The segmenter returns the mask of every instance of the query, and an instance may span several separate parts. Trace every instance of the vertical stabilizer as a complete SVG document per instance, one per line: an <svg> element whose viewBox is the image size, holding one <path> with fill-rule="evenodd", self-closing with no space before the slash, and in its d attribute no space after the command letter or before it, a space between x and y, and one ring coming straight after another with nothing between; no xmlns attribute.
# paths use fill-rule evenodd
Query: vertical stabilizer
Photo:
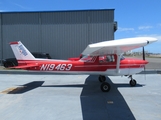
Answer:
<svg viewBox="0 0 161 120"><path fill-rule="evenodd" d="M23 44L19 41L17 42L10 42L10 45L17 60L34 60L35 58Z"/></svg>

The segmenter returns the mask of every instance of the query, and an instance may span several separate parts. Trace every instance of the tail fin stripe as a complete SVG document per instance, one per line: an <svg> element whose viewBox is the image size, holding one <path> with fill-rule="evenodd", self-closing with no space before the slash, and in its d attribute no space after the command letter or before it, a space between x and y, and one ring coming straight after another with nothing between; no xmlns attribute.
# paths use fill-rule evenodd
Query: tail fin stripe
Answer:
<svg viewBox="0 0 161 120"><path fill-rule="evenodd" d="M16 42L12 42L8 43L11 45L14 44L18 44L17 40Z"/></svg>

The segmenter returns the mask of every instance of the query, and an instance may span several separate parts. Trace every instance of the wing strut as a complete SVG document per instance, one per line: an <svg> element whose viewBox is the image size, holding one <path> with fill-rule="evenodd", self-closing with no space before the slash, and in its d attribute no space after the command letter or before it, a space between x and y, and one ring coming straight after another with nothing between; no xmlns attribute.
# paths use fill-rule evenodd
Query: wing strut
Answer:
<svg viewBox="0 0 161 120"><path fill-rule="evenodd" d="M120 68L119 70L120 66L120 61L121 55L119 54L117 54L117 59L116 72L119 73L120 73Z"/></svg>

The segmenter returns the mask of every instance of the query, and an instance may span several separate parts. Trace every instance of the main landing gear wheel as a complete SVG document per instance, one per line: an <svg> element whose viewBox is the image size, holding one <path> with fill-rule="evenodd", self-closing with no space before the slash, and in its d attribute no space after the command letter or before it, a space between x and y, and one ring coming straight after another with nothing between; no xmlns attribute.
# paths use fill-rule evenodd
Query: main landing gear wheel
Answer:
<svg viewBox="0 0 161 120"><path fill-rule="evenodd" d="M99 81L101 82L105 82L106 81L106 77L101 75L99 77Z"/></svg>
<svg viewBox="0 0 161 120"><path fill-rule="evenodd" d="M129 78L131 78L130 82L128 83L133 87L134 85L135 87L137 83L135 79L132 78L132 75L130 75Z"/></svg>
<svg viewBox="0 0 161 120"><path fill-rule="evenodd" d="M132 87L136 86L137 83L135 79L131 79L129 83Z"/></svg>
<svg viewBox="0 0 161 120"><path fill-rule="evenodd" d="M104 92L108 92L109 91L111 87L109 83L105 82L104 81L101 85L101 90Z"/></svg>

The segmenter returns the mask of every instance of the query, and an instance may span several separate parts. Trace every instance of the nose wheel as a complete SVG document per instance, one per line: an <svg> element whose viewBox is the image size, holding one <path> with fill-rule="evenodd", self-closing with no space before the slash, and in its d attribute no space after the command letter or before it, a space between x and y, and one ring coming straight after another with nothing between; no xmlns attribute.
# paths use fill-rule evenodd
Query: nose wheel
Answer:
<svg viewBox="0 0 161 120"><path fill-rule="evenodd" d="M129 81L129 83L132 87L136 86L137 83L135 79L132 78L132 75L131 75L128 77L132 79Z"/></svg>
<svg viewBox="0 0 161 120"><path fill-rule="evenodd" d="M100 75L99 78L98 78L101 83L100 89L101 87L102 92L106 92L110 91L111 87L109 83L105 82L106 81L106 77L102 75Z"/></svg>
<svg viewBox="0 0 161 120"><path fill-rule="evenodd" d="M135 79L131 79L133 80L130 80L129 84L133 87L136 86L137 83Z"/></svg>

